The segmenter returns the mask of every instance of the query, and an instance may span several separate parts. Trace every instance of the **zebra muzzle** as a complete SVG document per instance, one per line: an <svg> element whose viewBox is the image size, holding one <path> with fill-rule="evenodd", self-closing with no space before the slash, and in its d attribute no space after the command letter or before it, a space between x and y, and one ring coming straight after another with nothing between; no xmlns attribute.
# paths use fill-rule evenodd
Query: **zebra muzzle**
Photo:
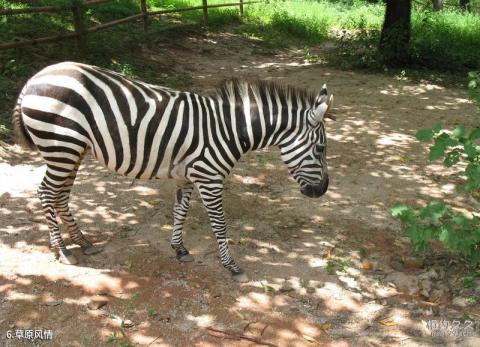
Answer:
<svg viewBox="0 0 480 347"><path fill-rule="evenodd" d="M301 193L306 196L312 198L317 198L325 194L328 189L329 183L329 179L327 175L326 177L317 184L306 185L302 187L301 188Z"/></svg>

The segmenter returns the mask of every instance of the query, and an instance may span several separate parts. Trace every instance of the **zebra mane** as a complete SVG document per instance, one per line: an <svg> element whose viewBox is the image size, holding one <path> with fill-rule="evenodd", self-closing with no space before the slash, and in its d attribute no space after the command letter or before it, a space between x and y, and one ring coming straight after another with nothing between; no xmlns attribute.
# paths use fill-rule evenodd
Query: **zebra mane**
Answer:
<svg viewBox="0 0 480 347"><path fill-rule="evenodd" d="M284 85L274 81L254 80L231 78L222 81L216 91L216 95L224 102L230 102L230 97L233 94L242 96L246 91L253 90L258 90L261 94L265 94L273 96L277 94L280 100L287 100L288 98L295 99L300 99L305 106L309 107L313 106L316 95L307 89L295 87L288 85ZM235 98L236 103L242 103L241 98Z"/></svg>

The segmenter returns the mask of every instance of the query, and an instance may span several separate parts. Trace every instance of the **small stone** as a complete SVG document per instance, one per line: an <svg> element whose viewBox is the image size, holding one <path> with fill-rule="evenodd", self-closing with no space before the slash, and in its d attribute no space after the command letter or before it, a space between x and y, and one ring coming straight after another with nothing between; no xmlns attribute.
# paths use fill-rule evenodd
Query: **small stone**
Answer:
<svg viewBox="0 0 480 347"><path fill-rule="evenodd" d="M451 304L457 306L462 307L466 307L468 306L468 302L467 302L466 298L460 297L456 297L452 300Z"/></svg>
<svg viewBox="0 0 480 347"><path fill-rule="evenodd" d="M432 307L429 307L425 309L422 312L422 314L425 316L432 316L434 315L434 311Z"/></svg>
<svg viewBox="0 0 480 347"><path fill-rule="evenodd" d="M403 271L404 269L404 264L397 260L392 260L390 263L391 268L397 271Z"/></svg>
<svg viewBox="0 0 480 347"><path fill-rule="evenodd" d="M164 317L159 316L158 320L165 323L169 323L171 320L172 319L168 316L162 316Z"/></svg>
<svg viewBox="0 0 480 347"><path fill-rule="evenodd" d="M249 322L244 328L244 333L253 337L256 337L261 338L263 334L268 327L268 324L260 322Z"/></svg>
<svg viewBox="0 0 480 347"><path fill-rule="evenodd" d="M279 292L284 293L291 292L295 290L289 283L285 282L281 288L280 287Z"/></svg>
<svg viewBox="0 0 480 347"><path fill-rule="evenodd" d="M403 263L403 267L406 269L419 269L423 268L424 264L424 260L412 257L411 257L404 259Z"/></svg>
<svg viewBox="0 0 480 347"><path fill-rule="evenodd" d="M388 275L385 279L386 282L392 282L398 289L403 291L410 295L414 295L419 292L418 283L414 276L409 276L401 272L395 272Z"/></svg>
<svg viewBox="0 0 480 347"><path fill-rule="evenodd" d="M437 273L435 269L431 269L425 272L424 272L417 277L420 279L430 279L435 280L439 278L439 274Z"/></svg>
<svg viewBox="0 0 480 347"><path fill-rule="evenodd" d="M407 304L407 308L410 310L414 310L417 306L418 305L414 302L408 302Z"/></svg>
<svg viewBox="0 0 480 347"><path fill-rule="evenodd" d="M129 328L134 326L134 324L131 320L127 319L127 320L122 321L121 326L127 328Z"/></svg>
<svg viewBox="0 0 480 347"><path fill-rule="evenodd" d="M59 300L57 301L50 301L45 304L48 306L57 306L61 304L62 304L63 301Z"/></svg>
<svg viewBox="0 0 480 347"><path fill-rule="evenodd" d="M445 296L445 288L441 287L438 289L433 290L430 296L430 299L433 299L433 301L437 301L441 299Z"/></svg>
<svg viewBox="0 0 480 347"><path fill-rule="evenodd" d="M96 310L99 309L104 306L108 303L108 299L103 296L97 295L93 297L90 300L87 304L88 309L92 310Z"/></svg>
<svg viewBox="0 0 480 347"><path fill-rule="evenodd" d="M419 280L420 294L427 298L429 298L430 297L430 293L432 289L432 283L430 279L426 278L420 278Z"/></svg>

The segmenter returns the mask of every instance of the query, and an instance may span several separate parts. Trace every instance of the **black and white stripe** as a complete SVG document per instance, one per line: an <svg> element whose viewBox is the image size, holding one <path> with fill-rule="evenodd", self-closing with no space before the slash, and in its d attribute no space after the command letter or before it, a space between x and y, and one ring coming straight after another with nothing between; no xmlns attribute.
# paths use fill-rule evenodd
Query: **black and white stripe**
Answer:
<svg viewBox="0 0 480 347"><path fill-rule="evenodd" d="M46 174L38 191L49 226L52 246L65 261L76 262L60 236L56 219L57 214L67 226L73 241L81 246L87 254L94 252L93 246L82 234L68 208L70 190L80 163L87 149L91 149L96 159L110 170L123 175L140 179L169 178L178 181L174 209L174 229L171 243L179 259L185 261L192 260L182 241L183 224L189 207L193 187L197 188L207 211L219 245L222 263L236 275L242 273L229 252L226 241L226 228L222 204L223 182L241 156L251 150L278 145L283 159L305 195L315 197L322 195L328 188L328 177L326 159L326 139L324 121L331 103L324 86L317 96L298 89L280 86L274 83L231 80L224 83L214 96L202 96L194 93L177 91L131 79L112 71L78 63L66 62L47 67L30 79L22 90L14 115L14 124L18 132L40 151L47 164Z"/></svg>

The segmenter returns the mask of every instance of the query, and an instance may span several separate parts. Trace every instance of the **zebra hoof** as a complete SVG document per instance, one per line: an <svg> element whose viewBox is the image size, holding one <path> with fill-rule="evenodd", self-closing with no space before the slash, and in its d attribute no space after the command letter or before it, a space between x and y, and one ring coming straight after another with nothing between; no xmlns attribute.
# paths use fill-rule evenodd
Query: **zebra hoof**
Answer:
<svg viewBox="0 0 480 347"><path fill-rule="evenodd" d="M64 251L60 251L58 256L58 260L62 263L68 265L74 265L78 263L78 261L74 255L68 250Z"/></svg>
<svg viewBox="0 0 480 347"><path fill-rule="evenodd" d="M245 272L243 271L239 271L241 272L232 272L232 279L236 282L241 283L245 283L249 281L249 279Z"/></svg>
<svg viewBox="0 0 480 347"><path fill-rule="evenodd" d="M193 256L189 254L185 254L185 255L178 256L178 260L181 262L192 262L194 261L194 257Z"/></svg>
<svg viewBox="0 0 480 347"><path fill-rule="evenodd" d="M99 246L91 245L84 248L82 246L82 250L83 254L87 255L91 255L99 253L103 250L103 248Z"/></svg>

